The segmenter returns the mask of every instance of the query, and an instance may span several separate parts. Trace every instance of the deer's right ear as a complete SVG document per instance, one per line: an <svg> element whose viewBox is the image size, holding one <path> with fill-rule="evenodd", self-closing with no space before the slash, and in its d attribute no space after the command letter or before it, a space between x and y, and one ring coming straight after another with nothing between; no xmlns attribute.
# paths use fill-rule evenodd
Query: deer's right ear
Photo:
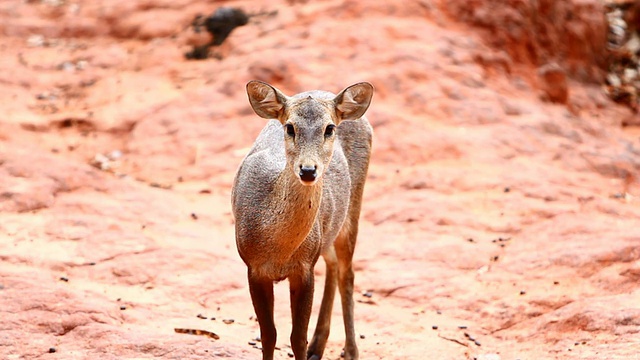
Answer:
<svg viewBox="0 0 640 360"><path fill-rule="evenodd" d="M253 109L258 116L268 119L278 119L282 113L287 97L274 87L264 82L253 80L248 83L246 87L250 103Z"/></svg>

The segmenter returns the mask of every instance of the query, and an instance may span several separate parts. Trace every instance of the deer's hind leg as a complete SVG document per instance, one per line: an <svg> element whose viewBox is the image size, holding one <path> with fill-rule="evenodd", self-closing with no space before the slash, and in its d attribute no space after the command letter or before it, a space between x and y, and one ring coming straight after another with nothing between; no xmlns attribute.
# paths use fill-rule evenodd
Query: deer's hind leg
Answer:
<svg viewBox="0 0 640 360"><path fill-rule="evenodd" d="M326 277L324 291L321 305L316 328L311 342L308 349L307 356L309 360L318 360L322 358L330 332L331 318L338 276L338 262L333 244L327 249L323 255L326 265Z"/></svg>
<svg viewBox="0 0 640 360"><path fill-rule="evenodd" d="M338 264L338 285L341 297L342 308L346 339L344 350L344 360L358 360L358 351L356 341L354 322L354 301L353 297L354 289L354 273L352 261L358 230L358 218L356 217L347 220L340 234L334 243Z"/></svg>

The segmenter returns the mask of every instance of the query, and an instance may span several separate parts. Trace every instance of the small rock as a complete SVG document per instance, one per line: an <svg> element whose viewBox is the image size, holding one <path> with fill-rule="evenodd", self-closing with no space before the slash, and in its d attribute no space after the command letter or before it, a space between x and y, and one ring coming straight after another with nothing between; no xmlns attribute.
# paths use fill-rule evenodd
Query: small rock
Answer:
<svg viewBox="0 0 640 360"><path fill-rule="evenodd" d="M126 306L122 305L118 308L121 310L126 310Z"/></svg>
<svg viewBox="0 0 640 360"><path fill-rule="evenodd" d="M122 156L123 155L121 151L119 150L113 150L115 151L111 151L107 156L110 160L114 161L119 160Z"/></svg>
<svg viewBox="0 0 640 360"><path fill-rule="evenodd" d="M27 40L27 45L30 47L41 47L45 45L45 37L42 35L31 35Z"/></svg>
<svg viewBox="0 0 640 360"><path fill-rule="evenodd" d="M87 68L88 64L89 63L85 60L81 60L76 63L76 69L79 70L83 70Z"/></svg>
<svg viewBox="0 0 640 360"><path fill-rule="evenodd" d="M57 351L55 347L50 347L48 350L49 353L55 353Z"/></svg>
<svg viewBox="0 0 640 360"><path fill-rule="evenodd" d="M506 115L515 116L520 115L522 114L522 110L520 107L513 103L508 101L504 101L502 105Z"/></svg>
<svg viewBox="0 0 640 360"><path fill-rule="evenodd" d="M61 279L59 280L66 282L70 281L69 280L67 277L63 276L59 278Z"/></svg>
<svg viewBox="0 0 640 360"><path fill-rule="evenodd" d="M231 324L235 322L235 320L233 319L223 319L223 323L227 324Z"/></svg>
<svg viewBox="0 0 640 360"><path fill-rule="evenodd" d="M544 98L552 102L566 104L569 96L567 77L565 70L556 63L549 63L538 69L538 74L539 86L543 93Z"/></svg>
<svg viewBox="0 0 640 360"><path fill-rule="evenodd" d="M72 62L66 61L64 62L58 66L59 70L61 70L67 72L72 72L76 70L76 67Z"/></svg>
<svg viewBox="0 0 640 360"><path fill-rule="evenodd" d="M437 330L438 328L438 326L437 325L433 325L432 328L433 330Z"/></svg>
<svg viewBox="0 0 640 360"><path fill-rule="evenodd" d="M199 314L198 313L197 318L202 319L207 319L207 317L201 314Z"/></svg>

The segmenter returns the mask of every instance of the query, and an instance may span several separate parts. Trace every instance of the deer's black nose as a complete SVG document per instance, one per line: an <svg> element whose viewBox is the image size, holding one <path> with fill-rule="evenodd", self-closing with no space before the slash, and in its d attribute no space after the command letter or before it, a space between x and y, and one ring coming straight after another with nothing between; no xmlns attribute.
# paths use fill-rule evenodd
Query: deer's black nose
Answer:
<svg viewBox="0 0 640 360"><path fill-rule="evenodd" d="M316 178L317 174L316 170L318 168L315 166L310 167L306 166L300 166L300 170L299 175L302 181L307 182L313 182Z"/></svg>

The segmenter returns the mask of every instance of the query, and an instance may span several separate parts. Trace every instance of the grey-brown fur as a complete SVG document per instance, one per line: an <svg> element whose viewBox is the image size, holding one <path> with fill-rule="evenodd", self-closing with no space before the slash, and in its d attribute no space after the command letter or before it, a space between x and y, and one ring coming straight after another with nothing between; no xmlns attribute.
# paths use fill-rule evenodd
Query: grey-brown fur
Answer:
<svg viewBox="0 0 640 360"><path fill-rule="evenodd" d="M270 85L255 80L246 85L250 103L259 116L273 120L269 121L256 140L251 150L238 169L232 193L233 212L236 222L236 240L239 253L248 268L248 278L252 300L260 326L264 360L272 360L277 336L273 316L273 283L288 278L290 283L291 304L293 324L291 344L296 360L321 359L329 333L331 312L337 283L341 295L346 335L345 359L352 360L358 358L353 320L353 277L352 258L356 241L363 189L371 151L372 129L364 115L371 100L373 88L369 83L361 83L350 86L337 95L322 91L311 91L288 97ZM307 350L307 332L314 290L313 267L321 254L327 263L327 275L322 303L315 334Z"/></svg>

